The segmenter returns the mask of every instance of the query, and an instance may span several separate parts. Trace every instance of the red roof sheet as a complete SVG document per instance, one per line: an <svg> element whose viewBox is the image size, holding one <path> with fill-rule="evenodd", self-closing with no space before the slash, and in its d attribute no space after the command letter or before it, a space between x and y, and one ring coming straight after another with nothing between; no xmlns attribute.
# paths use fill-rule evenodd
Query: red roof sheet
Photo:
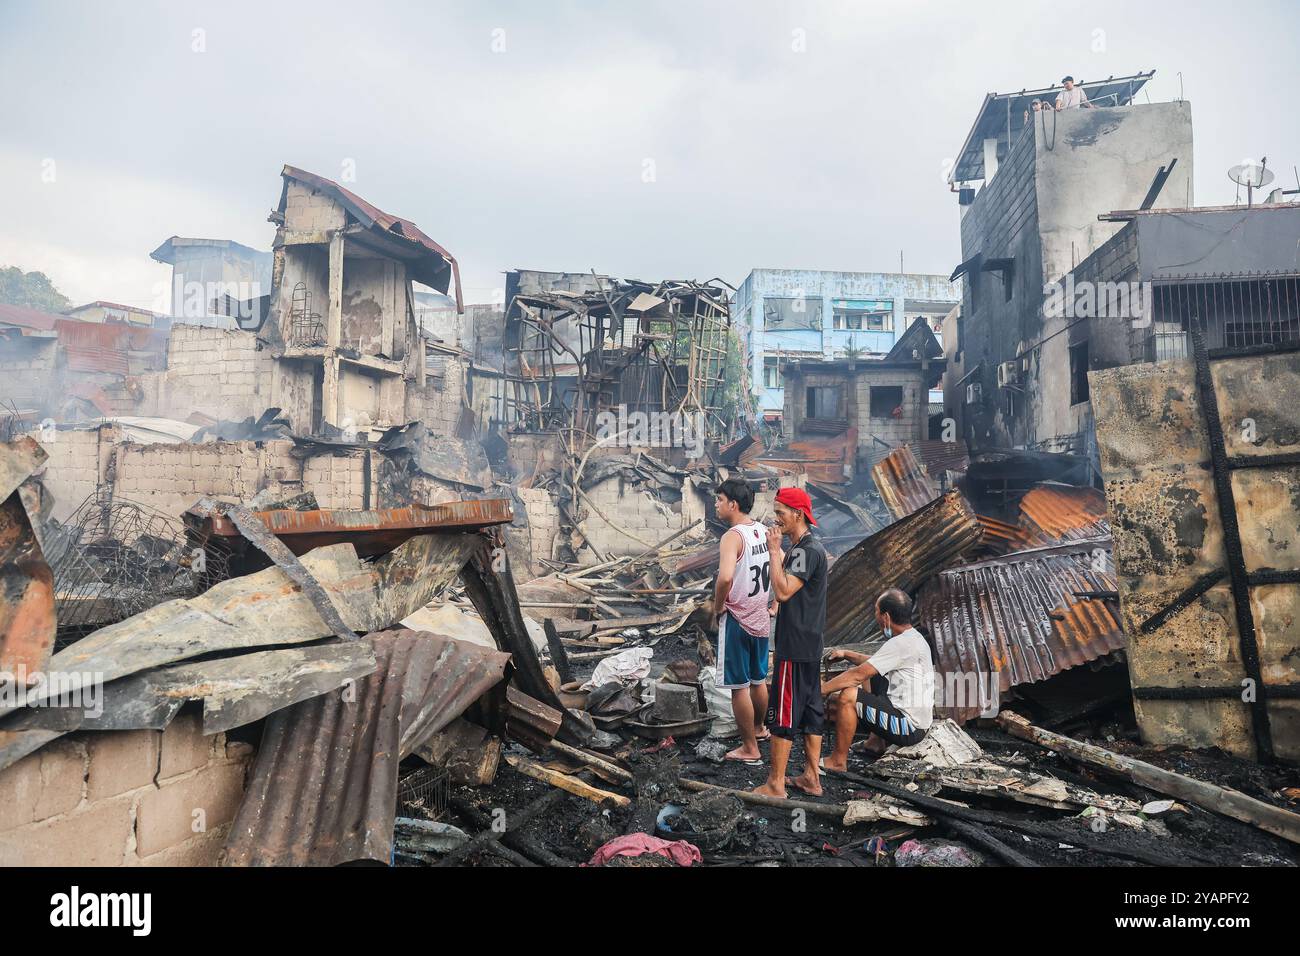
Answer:
<svg viewBox="0 0 1300 956"><path fill-rule="evenodd" d="M24 328L42 331L52 331L55 327L55 323L63 319L61 315L46 312L22 306L0 303L0 324L6 324Z"/></svg>

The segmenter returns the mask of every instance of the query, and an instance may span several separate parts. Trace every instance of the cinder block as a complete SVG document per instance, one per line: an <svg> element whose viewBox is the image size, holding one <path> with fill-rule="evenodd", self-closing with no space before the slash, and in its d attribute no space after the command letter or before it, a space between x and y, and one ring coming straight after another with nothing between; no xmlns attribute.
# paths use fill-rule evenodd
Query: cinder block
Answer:
<svg viewBox="0 0 1300 956"><path fill-rule="evenodd" d="M56 866L103 867L120 866L124 862L132 827L133 796L126 795L86 806L78 811L53 819L0 833L0 866Z"/></svg>
<svg viewBox="0 0 1300 956"><path fill-rule="evenodd" d="M0 831L38 821L70 811L80 803L83 797L86 753L82 743L64 738L50 744L0 773Z"/></svg>
<svg viewBox="0 0 1300 956"><path fill-rule="evenodd" d="M142 858L187 841L198 833L208 831L232 820L244 790L245 765L241 763L210 765L192 775L165 783L160 789L146 793L140 800L136 818L137 853Z"/></svg>
<svg viewBox="0 0 1300 956"><path fill-rule="evenodd" d="M130 731L88 732L85 737L89 758L89 772L86 791L87 799L94 801L126 792L153 783L158 770L160 734L155 731Z"/></svg>
<svg viewBox="0 0 1300 956"><path fill-rule="evenodd" d="M222 851L230 831L230 823L224 823L203 833L193 835L188 839L176 845L147 856L137 855L128 861L128 865L147 867L214 867L219 865Z"/></svg>
<svg viewBox="0 0 1300 956"><path fill-rule="evenodd" d="M160 782L206 765L212 758L215 736L203 737L200 714L188 713L177 717L161 735Z"/></svg>

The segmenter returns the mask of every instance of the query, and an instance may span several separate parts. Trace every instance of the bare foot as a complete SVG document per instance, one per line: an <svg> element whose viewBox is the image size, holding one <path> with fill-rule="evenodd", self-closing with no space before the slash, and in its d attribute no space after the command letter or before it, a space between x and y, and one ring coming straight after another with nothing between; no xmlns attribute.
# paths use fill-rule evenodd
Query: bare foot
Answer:
<svg viewBox="0 0 1300 956"><path fill-rule="evenodd" d="M752 750L748 750L743 746L735 749L729 752L725 755L725 760L738 761L753 761L762 759L761 753L756 746Z"/></svg>
<svg viewBox="0 0 1300 956"><path fill-rule="evenodd" d="M770 783L766 783L757 787L753 788L752 792L756 794L770 796L785 799L787 795L784 787L779 787L775 786Z"/></svg>
<svg viewBox="0 0 1300 956"><path fill-rule="evenodd" d="M847 758L842 762L836 762L831 758L824 758L822 762L822 770L844 773L848 771L848 763Z"/></svg>
<svg viewBox="0 0 1300 956"><path fill-rule="evenodd" d="M796 789L808 795L815 796L820 796L824 794L818 778L809 778L806 772L798 778L787 777L785 781L786 787Z"/></svg>

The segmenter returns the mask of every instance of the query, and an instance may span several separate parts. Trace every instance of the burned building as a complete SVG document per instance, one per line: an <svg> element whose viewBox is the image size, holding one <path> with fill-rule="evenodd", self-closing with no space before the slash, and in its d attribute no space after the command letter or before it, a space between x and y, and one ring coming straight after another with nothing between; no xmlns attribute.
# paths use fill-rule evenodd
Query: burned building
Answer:
<svg viewBox="0 0 1300 956"><path fill-rule="evenodd" d="M277 226L269 313L259 335L276 360L271 387L272 403L284 409L298 434L317 434L327 427L343 430L387 427L430 417L428 405L425 349L414 319L412 284L417 282L446 293L459 269L453 257L411 222L384 212L335 182L306 171L285 166L280 201L270 218Z"/></svg>
<svg viewBox="0 0 1300 956"><path fill-rule="evenodd" d="M597 415L620 408L635 412L700 416L707 436L715 440L728 435L735 418L725 401L725 377L730 334L729 292L722 282L667 281L651 283L590 275L515 270L507 275L504 346L505 373L497 420L515 431L563 431L574 447L581 447L597 432Z"/></svg>
<svg viewBox="0 0 1300 956"><path fill-rule="evenodd" d="M811 463L824 459L819 479L836 484L850 484L897 447L931 438L929 392L941 380L945 365L941 347L925 319L916 321L884 359L848 359L792 363L785 370L782 445L759 459L766 463L804 460Z"/></svg>
<svg viewBox="0 0 1300 956"><path fill-rule="evenodd" d="M1091 370L1084 380L1096 418L1100 460L1113 521L1125 625L1131 636L1128 658L1137 719L1144 738L1156 743L1211 746L1261 760L1300 760L1300 712L1297 707L1300 599L1296 510L1300 508L1300 419L1294 403L1300 379L1300 205L1118 212L1108 218L1128 224L1072 274L1078 284L1130 284L1141 309L1090 321L1093 333L1082 340Z"/></svg>
<svg viewBox="0 0 1300 956"><path fill-rule="evenodd" d="M1082 378L1064 371L1088 363L1076 343L1075 317L1053 312L1050 287L1118 233L1121 224L1097 218L1110 210L1189 206L1192 201L1192 128L1190 104L1184 101L1148 104L1132 102L1150 73L1084 86L1097 109L1031 111L1032 101L1054 95L1055 90L987 96L950 178L961 194L962 261L952 276L964 279L962 304L944 389L946 406L975 452L999 447L1090 454L1091 410L1080 393ZM977 194L968 184L984 181Z"/></svg>
<svg viewBox="0 0 1300 956"><path fill-rule="evenodd" d="M171 317L176 320L256 330L260 318L252 309L240 310L232 308L232 304L258 302L271 291L272 254L231 240L171 236L149 255L151 259L173 267L170 288Z"/></svg>

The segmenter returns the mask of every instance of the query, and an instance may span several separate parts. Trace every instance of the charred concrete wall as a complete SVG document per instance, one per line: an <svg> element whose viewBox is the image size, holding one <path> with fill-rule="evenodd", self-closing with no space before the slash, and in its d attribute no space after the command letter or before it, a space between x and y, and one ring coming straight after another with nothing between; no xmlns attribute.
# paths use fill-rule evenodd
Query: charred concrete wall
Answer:
<svg viewBox="0 0 1300 956"><path fill-rule="evenodd" d="M1178 161L1157 202L1157 206L1183 206L1191 203L1192 139L1190 104L1184 102L1046 113L1022 132L994 176L977 195L961 224L963 260L1012 260L1011 271L972 271L964 278L960 336L960 365L980 389L979 400L970 405L950 375L948 390L960 404L951 409L973 448L1026 447L1060 451L1082 431L1081 413L1071 400L1070 337L1065 334L1073 317L1044 317L1044 284L1055 282L1113 237L1122 225L1096 221L1099 213L1139 207L1159 167ZM1017 360L1022 364L1022 391L998 387L997 366Z"/></svg>
<svg viewBox="0 0 1300 956"><path fill-rule="evenodd" d="M1293 696L1300 677L1300 585L1290 583L1255 583L1248 590L1263 691L1255 691L1227 573L1231 556L1225 546L1201 396L1190 360L1116 368L1092 373L1090 378L1108 505L1112 518L1124 624L1129 637L1127 656L1139 728L1148 743L1220 748L1245 757L1256 756L1253 701L1265 699L1269 687L1290 688L1291 697L1270 696L1266 711L1275 752L1284 759L1300 761L1300 701ZM1300 406L1290 398L1300 392L1300 352L1218 359L1209 363L1229 459L1292 454L1300 450ZM1300 465L1237 468L1229 472L1246 573L1300 569ZM1223 577L1186 606L1144 630L1143 623L1215 573Z"/></svg>
<svg viewBox="0 0 1300 956"><path fill-rule="evenodd" d="M83 732L58 740L0 772L0 866L216 866L243 791L254 748L248 744L227 740L224 734L203 737L198 716L181 715L164 731Z"/></svg>
<svg viewBox="0 0 1300 956"><path fill-rule="evenodd" d="M168 344L166 372L153 374L159 379L156 391L156 405L143 407L140 413L184 420L197 413L219 420L235 420L259 415L274 403L272 394L274 361L268 352L259 349L255 333L182 324L173 327Z"/></svg>
<svg viewBox="0 0 1300 956"><path fill-rule="evenodd" d="M41 479L54 499L53 518L65 521L88 496L100 490L176 517L204 496L232 502L245 501L267 488L288 494L311 491L322 508L362 509L367 499L365 452L359 450L339 455L318 455L304 460L292 454L295 445L291 441L186 443L145 445L126 441L121 431L111 425L93 429L60 431L41 443L49 456ZM385 506L378 493L378 467L372 460L370 492L372 507Z"/></svg>

